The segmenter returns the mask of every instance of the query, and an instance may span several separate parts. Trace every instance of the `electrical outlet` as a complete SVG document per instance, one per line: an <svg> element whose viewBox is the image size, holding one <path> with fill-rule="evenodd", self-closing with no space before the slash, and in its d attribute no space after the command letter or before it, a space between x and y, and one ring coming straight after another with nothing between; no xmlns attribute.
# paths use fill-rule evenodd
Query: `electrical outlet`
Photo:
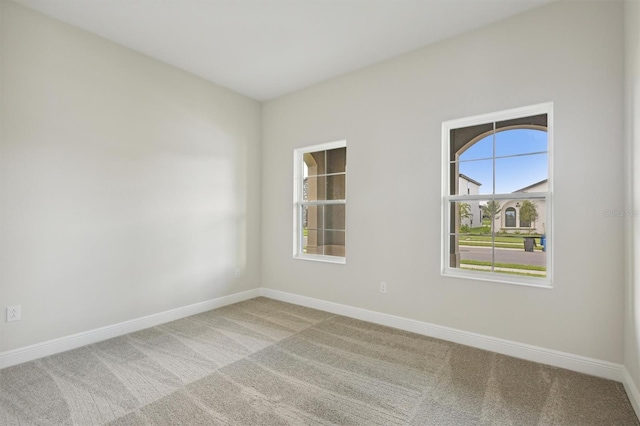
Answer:
<svg viewBox="0 0 640 426"><path fill-rule="evenodd" d="M383 293L387 293L387 283L385 282L380 282L380 292Z"/></svg>
<svg viewBox="0 0 640 426"><path fill-rule="evenodd" d="M7 306L6 315L6 321L9 322L17 321L21 319L21 305L16 305L12 306Z"/></svg>
<svg viewBox="0 0 640 426"><path fill-rule="evenodd" d="M242 269L236 269L236 273L235 275L236 279L241 278L242 274Z"/></svg>

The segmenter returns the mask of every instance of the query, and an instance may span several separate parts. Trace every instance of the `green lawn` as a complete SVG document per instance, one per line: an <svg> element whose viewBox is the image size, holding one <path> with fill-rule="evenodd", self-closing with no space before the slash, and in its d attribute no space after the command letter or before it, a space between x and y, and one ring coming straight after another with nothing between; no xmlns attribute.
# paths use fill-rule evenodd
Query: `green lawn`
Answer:
<svg viewBox="0 0 640 426"><path fill-rule="evenodd" d="M484 241L460 240L458 245L462 246L489 247L490 247L519 249L524 249L524 242L514 243L500 243L492 244L490 240L485 242ZM542 251L542 246L537 243L538 245L534 246L534 250Z"/></svg>
<svg viewBox="0 0 640 426"><path fill-rule="evenodd" d="M499 233L494 236L491 235L489 226L483 226L481 227L471 228L459 236L459 244L465 246L472 246L489 247L494 246L497 248L520 248L524 249L524 242L523 237L535 237L535 250L541 251L542 249L540 239L541 235L533 233L531 234L513 234Z"/></svg>
<svg viewBox="0 0 640 426"><path fill-rule="evenodd" d="M524 270L539 271L546 271L546 267L542 266L531 265L519 264L499 263L495 263L494 266L498 268L520 269ZM460 260L460 264L474 265L483 266L491 266L491 262L487 261L467 260Z"/></svg>
<svg viewBox="0 0 640 426"><path fill-rule="evenodd" d="M512 271L495 271L496 273L505 274L534 277L539 278L544 277L547 275L545 274L538 274L522 272ZM461 269L464 269L471 270L475 268L471 268L467 267L468 268L461 267Z"/></svg>

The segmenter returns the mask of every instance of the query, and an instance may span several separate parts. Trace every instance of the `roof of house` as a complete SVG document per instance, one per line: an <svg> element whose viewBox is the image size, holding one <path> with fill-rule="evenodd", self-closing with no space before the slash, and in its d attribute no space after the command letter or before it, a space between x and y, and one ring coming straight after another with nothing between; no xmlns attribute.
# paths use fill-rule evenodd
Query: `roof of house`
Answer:
<svg viewBox="0 0 640 426"><path fill-rule="evenodd" d="M459 176L466 180L479 186L483 185L482 184L471 178L461 173L460 172Z"/></svg>
<svg viewBox="0 0 640 426"><path fill-rule="evenodd" d="M513 193L524 192L527 190L539 185L546 182L549 179L545 179L533 184L515 191L513 191Z"/></svg>

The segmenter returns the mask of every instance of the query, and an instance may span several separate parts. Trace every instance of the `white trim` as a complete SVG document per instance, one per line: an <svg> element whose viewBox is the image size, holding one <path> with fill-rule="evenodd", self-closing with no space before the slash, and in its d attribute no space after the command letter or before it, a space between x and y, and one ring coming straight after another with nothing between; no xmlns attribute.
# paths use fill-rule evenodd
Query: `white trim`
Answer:
<svg viewBox="0 0 640 426"><path fill-rule="evenodd" d="M317 254L306 254L298 254L293 257L296 260L303 260L319 262L341 264L346 264L346 258L342 256L319 255Z"/></svg>
<svg viewBox="0 0 640 426"><path fill-rule="evenodd" d="M462 278L485 282L506 284L529 287L553 290L554 287L550 281L543 278L538 278L531 276L517 276L517 282L512 275L498 272L483 271L480 274L477 270L461 268L454 268L446 267L445 271L441 275L446 278ZM527 273L526 269L523 273Z"/></svg>
<svg viewBox="0 0 640 426"><path fill-rule="evenodd" d="M322 143L314 145L296 148L294 152L300 155L309 152L323 151L328 150L346 147L346 139L341 139L343 140L338 140L330 142Z"/></svg>
<svg viewBox="0 0 640 426"><path fill-rule="evenodd" d="M0 353L0 369L8 367L80 347L173 321L225 306L254 298L260 296L260 289L254 289L237 293L150 315L119 323L59 338L10 351Z"/></svg>
<svg viewBox="0 0 640 426"><path fill-rule="evenodd" d="M640 392L630 374L625 366L623 366L622 371L623 378L622 382L631 404L637 416L640 418Z"/></svg>
<svg viewBox="0 0 640 426"><path fill-rule="evenodd" d="M501 121L547 113L553 109L553 102L547 102L528 106L509 109L496 112L487 113L474 116L451 120L448 120L443 123L447 125L449 129L455 128L472 126L497 121Z"/></svg>
<svg viewBox="0 0 640 426"><path fill-rule="evenodd" d="M562 368L611 380L623 382L623 365L526 344L493 337L387 314L279 291L265 288L260 288L260 294L266 297L349 317L412 332L423 335L531 361Z"/></svg>

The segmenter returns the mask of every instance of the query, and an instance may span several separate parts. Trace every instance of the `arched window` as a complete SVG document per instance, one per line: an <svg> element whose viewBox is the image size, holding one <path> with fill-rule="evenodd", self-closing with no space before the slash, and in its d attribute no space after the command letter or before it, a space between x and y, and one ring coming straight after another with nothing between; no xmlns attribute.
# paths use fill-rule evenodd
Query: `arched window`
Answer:
<svg viewBox="0 0 640 426"><path fill-rule="evenodd" d="M515 208L511 207L510 207L506 209L505 214L505 227L516 227L516 212Z"/></svg>
<svg viewBox="0 0 640 426"><path fill-rule="evenodd" d="M552 103L527 107L444 122L442 130L443 138L443 242L442 271L444 275L471 278L490 277L498 281L516 283L551 284L549 270L538 268L551 266L547 258L553 250L547 250L545 257L514 255L513 249L520 246L522 239L518 226L526 228L529 239L544 235L546 244L552 239L549 233L552 209L550 204L551 184L549 165L551 143ZM466 210L460 209L461 205L469 205L471 212L481 212L482 221L473 230L463 229ZM522 270L521 274L513 274L513 269ZM487 246L491 253L487 261ZM509 270L505 269L505 264L509 264Z"/></svg>

